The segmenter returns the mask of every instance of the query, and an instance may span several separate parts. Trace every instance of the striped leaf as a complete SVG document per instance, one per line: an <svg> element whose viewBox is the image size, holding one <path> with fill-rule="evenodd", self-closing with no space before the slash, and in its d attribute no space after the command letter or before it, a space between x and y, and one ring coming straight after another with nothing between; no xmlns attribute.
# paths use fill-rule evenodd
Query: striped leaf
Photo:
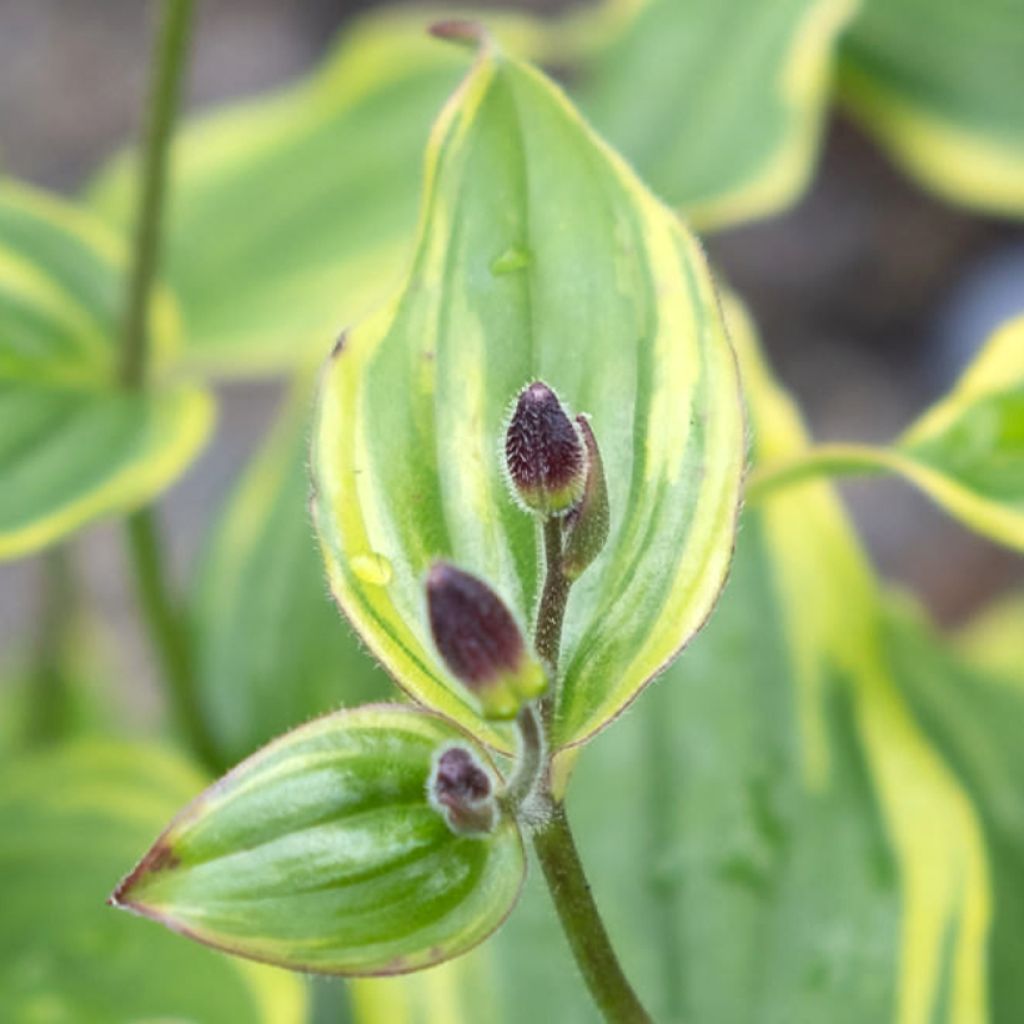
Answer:
<svg viewBox="0 0 1024 1024"><path fill-rule="evenodd" d="M474 750L480 764L490 764L462 732L440 717L398 705L369 705L325 716L284 735L243 762L181 812L115 892L114 903L154 919L194 939L231 953L296 969L338 974L388 974L415 970L463 953L496 929L516 902L525 872L524 848L515 821L503 817L486 836L457 836L427 797L427 785L433 762L442 749L455 745Z"/></svg>
<svg viewBox="0 0 1024 1024"><path fill-rule="evenodd" d="M123 256L119 243L85 213L54 198L9 181L0 185L0 432L0 559L24 555L55 541L98 516L123 512L147 501L177 478L202 446L213 418L209 395L185 384L171 384L140 395L123 392L117 386L117 340L122 303ZM157 291L150 324L157 361L166 363L181 338L176 309L167 291Z"/></svg>
<svg viewBox="0 0 1024 1024"><path fill-rule="evenodd" d="M266 444L259 450L229 498L199 560L191 610L199 692L204 716L224 765L233 764L279 734L309 719L339 707L386 697L391 689L386 676L360 646L352 630L341 620L330 597L308 510L308 435L309 381L296 386Z"/></svg>
<svg viewBox="0 0 1024 1024"><path fill-rule="evenodd" d="M50 752L6 759L0 773L0 990L3 994L3 1019L14 1024L54 1023L109 1024L113 1021L192 1021L200 1024L241 1021L257 1024L303 1024L307 1001L302 980L257 964L229 960L154 928L145 928L103 905L111 885L127 862L202 781L181 759L140 745L77 742Z"/></svg>
<svg viewBox="0 0 1024 1024"><path fill-rule="evenodd" d="M940 195L983 211L1019 217L1024 216L1024 6L1017 0L864 0L864 9L843 42L840 70L841 95L848 108L910 174Z"/></svg>
<svg viewBox="0 0 1024 1024"><path fill-rule="evenodd" d="M794 201L806 186L818 150L837 36L856 8L858 0L614 0L609 6L609 29L583 67L574 93L599 130L630 159L649 186L703 228L724 226L773 213Z"/></svg>
<svg viewBox="0 0 1024 1024"><path fill-rule="evenodd" d="M711 279L697 244L586 126L551 83L527 66L486 49L438 123L429 146L422 227L411 274L394 301L343 337L324 374L314 446L315 513L335 595L374 653L413 697L446 713L500 747L508 740L478 719L471 699L443 672L429 638L423 598L424 573L441 557L489 582L526 625L538 594L538 556L535 524L508 493L500 453L507 408L525 382L540 377L574 410L587 412L603 454L611 502L611 532L606 548L573 590L566 619L555 743L577 744L611 720L674 655L707 617L723 582L731 553L744 442L735 371Z"/></svg>
<svg viewBox="0 0 1024 1024"><path fill-rule="evenodd" d="M1014 549L1024 550L1024 318L1016 318L996 332L950 394L930 410L888 449L854 444L822 445L774 466L768 465L752 485L752 492L782 486L815 474L892 472L902 475L970 528Z"/></svg>

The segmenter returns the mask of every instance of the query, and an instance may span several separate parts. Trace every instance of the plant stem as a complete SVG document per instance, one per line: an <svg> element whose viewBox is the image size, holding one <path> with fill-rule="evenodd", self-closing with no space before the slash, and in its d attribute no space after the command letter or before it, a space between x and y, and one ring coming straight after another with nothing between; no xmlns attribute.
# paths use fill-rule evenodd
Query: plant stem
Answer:
<svg viewBox="0 0 1024 1024"><path fill-rule="evenodd" d="M207 767L218 772L222 767L213 742L200 712L189 635L183 617L171 598L155 516L151 508L143 508L129 517L126 523L128 541L142 610L155 652L159 660L177 724L195 752Z"/></svg>
<svg viewBox="0 0 1024 1024"><path fill-rule="evenodd" d="M649 1024L651 1019L635 994L619 963L597 908L562 804L555 804L546 826L534 834L534 845L551 895L577 964L596 1004L607 1021L617 1024Z"/></svg>
<svg viewBox="0 0 1024 1024"><path fill-rule="evenodd" d="M508 807L513 809L518 808L537 786L545 770L545 746L542 726L537 713L532 705L528 704L521 709L516 720L520 739L515 773L510 780L505 797L505 801Z"/></svg>
<svg viewBox="0 0 1024 1024"><path fill-rule="evenodd" d="M167 175L167 156L180 97L181 85L187 56L194 0L165 0L161 25L154 49L154 65L145 119L142 158L140 167L138 206L121 349L121 381L129 389L141 388L146 380L149 358L147 321L153 282L158 263Z"/></svg>
<svg viewBox="0 0 1024 1024"><path fill-rule="evenodd" d="M791 459L759 467L750 476L745 487L745 496L748 501L755 501L767 496L784 487L804 482L815 477L849 475L875 475L889 471L898 472L902 461L898 453L890 449L878 448L867 445L830 443L814 446Z"/></svg>
<svg viewBox="0 0 1024 1024"><path fill-rule="evenodd" d="M48 550L43 557L39 622L32 676L27 730L29 743L44 744L61 738L68 730L70 714L66 669L68 635L74 610L75 597L70 555L67 545L63 544Z"/></svg>
<svg viewBox="0 0 1024 1024"><path fill-rule="evenodd" d="M595 1003L605 1019L613 1024L649 1024L650 1019L623 972L601 918L575 844L563 803L553 800L549 788L550 764L550 739L558 690L558 664L562 631L571 582L562 572L562 524L552 516L543 523L546 574L535 626L534 647L549 672L549 688L541 702L544 754L541 770L542 796L547 805L545 820L533 832L534 847L558 915L578 967ZM520 724L524 747L528 744Z"/></svg>
<svg viewBox="0 0 1024 1024"><path fill-rule="evenodd" d="M553 726L553 717L557 699L558 666L562 630L571 582L561 571L562 545L562 525L560 520L550 516L544 522L543 527L546 573L535 624L534 641L535 651L542 661L548 674L549 684L548 690L540 701L542 722L546 733L550 736Z"/></svg>
<svg viewBox="0 0 1024 1024"><path fill-rule="evenodd" d="M159 257L167 178L167 159L179 102L189 43L194 0L165 0L160 27L155 44L153 70L145 117L144 136L139 173L138 210L129 276L122 340L121 381L128 390L144 390L148 376L150 356L148 313ZM158 525L152 508L146 506L129 516L126 522L127 540L137 585L141 610L162 671L174 716L197 756L213 771L222 767L199 707L193 659L186 625L169 586Z"/></svg>

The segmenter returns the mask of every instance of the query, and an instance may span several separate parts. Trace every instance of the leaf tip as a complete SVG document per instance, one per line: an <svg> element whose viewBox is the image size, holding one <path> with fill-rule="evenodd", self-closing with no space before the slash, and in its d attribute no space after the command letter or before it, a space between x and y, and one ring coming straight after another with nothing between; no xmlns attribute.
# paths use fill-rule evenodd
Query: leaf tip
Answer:
<svg viewBox="0 0 1024 1024"><path fill-rule="evenodd" d="M493 45L493 39L482 24L472 19L447 19L430 24L428 30L429 34L435 38L468 47L485 48Z"/></svg>
<svg viewBox="0 0 1024 1024"><path fill-rule="evenodd" d="M121 880L106 901L106 905L121 909L125 909L145 913L145 907L136 899L131 898L131 894L145 878L159 872L174 869L182 862L165 838L161 838L150 849L128 875Z"/></svg>

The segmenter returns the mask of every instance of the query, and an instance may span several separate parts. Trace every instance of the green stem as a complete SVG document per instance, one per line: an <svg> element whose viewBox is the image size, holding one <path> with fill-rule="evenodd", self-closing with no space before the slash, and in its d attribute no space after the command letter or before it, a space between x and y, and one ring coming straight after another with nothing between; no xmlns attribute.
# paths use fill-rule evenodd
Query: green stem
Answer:
<svg viewBox="0 0 1024 1024"><path fill-rule="evenodd" d="M157 525L152 508L144 508L129 516L126 522L127 534L141 607L155 652L161 664L161 669L177 724L195 752L210 770L219 771L222 766L200 710L190 642L186 622L171 597Z"/></svg>
<svg viewBox="0 0 1024 1024"><path fill-rule="evenodd" d="M536 620L534 638L535 651L543 663L548 674L549 683L548 690L540 701L541 715L545 731L550 736L553 726L554 709L557 703L557 687L561 637L571 582L561 571L562 549L562 523L558 518L550 517L544 521L543 527L546 573Z"/></svg>
<svg viewBox="0 0 1024 1024"><path fill-rule="evenodd" d="M147 106L140 170L138 209L129 275L122 345L121 380L128 390L143 390L146 384L149 367L148 311L159 259L163 211L167 188L167 160L186 66L194 4L192 0L165 0L159 32L155 43L153 70ZM169 586L158 526L152 508L142 508L126 520L127 539L138 590L140 606L161 669L174 717L196 753L212 771L221 768L214 744L200 712L194 666L186 623Z"/></svg>
<svg viewBox="0 0 1024 1024"><path fill-rule="evenodd" d="M651 1019L635 994L619 963L597 908L578 853L563 805L555 804L546 825L534 834L534 845L560 920L576 961L595 1003L607 1021L619 1024L649 1024Z"/></svg>
<svg viewBox="0 0 1024 1024"><path fill-rule="evenodd" d="M818 476L857 475L873 475L890 471L892 456L887 449L858 444L837 444L818 445L791 459L760 467L752 473L747 482L745 496L748 501L756 501L786 486L796 484Z"/></svg>
<svg viewBox="0 0 1024 1024"><path fill-rule="evenodd" d="M545 770L545 747L542 724L534 707L528 703L520 711L516 721L519 734L519 745L515 773L510 780L504 799L507 806L514 811L537 787Z"/></svg>
<svg viewBox="0 0 1024 1024"><path fill-rule="evenodd" d="M186 63L193 9L193 0L166 0L154 54L155 58L146 114L139 187L138 208L122 338L121 380L128 389L141 388L145 383L149 362L147 321L151 294L158 262L167 179L167 157L180 98L181 84Z"/></svg>
<svg viewBox="0 0 1024 1024"><path fill-rule="evenodd" d="M562 572L562 524L553 516L545 521L543 530L546 566L546 574L535 626L534 647L549 673L549 689L540 703L545 753L540 770L541 796L546 812L544 820L533 832L534 847L556 910L578 967L596 1005L606 1020L615 1024L647 1024L650 1020L621 967L597 907L575 844L564 806L553 798L549 788L550 766L550 741L558 690L558 664L562 631L571 582ZM524 749L528 743L520 725Z"/></svg>
<svg viewBox="0 0 1024 1024"><path fill-rule="evenodd" d="M68 730L70 714L66 667L68 637L74 614L75 593L69 550L65 544L48 549L42 561L42 589L38 630L32 675L27 729L29 743L44 744L61 738Z"/></svg>

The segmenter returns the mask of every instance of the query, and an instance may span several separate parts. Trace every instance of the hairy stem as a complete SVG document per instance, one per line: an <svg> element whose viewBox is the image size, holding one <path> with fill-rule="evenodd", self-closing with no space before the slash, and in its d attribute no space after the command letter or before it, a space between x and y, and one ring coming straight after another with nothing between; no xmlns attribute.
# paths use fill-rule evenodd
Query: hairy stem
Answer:
<svg viewBox="0 0 1024 1024"><path fill-rule="evenodd" d="M540 703L542 721L546 734L550 736L553 726L553 716L557 701L558 665L563 624L571 583L561 570L562 548L562 525L559 519L551 517L544 521L543 528L546 573L535 624L534 641L535 651L542 661L548 674L549 686Z"/></svg>
<svg viewBox="0 0 1024 1024"><path fill-rule="evenodd" d="M165 0L159 32L156 40L139 173L138 209L128 284L121 353L121 380L128 390L143 390L147 381L150 351L148 313L159 257L167 177L167 157L178 107L190 36L194 0ZM128 548L134 570L142 615L160 665L172 711L186 739L207 767L217 771L221 766L199 707L193 661L186 624L169 585L158 524L152 508L142 508L126 520Z"/></svg>
<svg viewBox="0 0 1024 1024"><path fill-rule="evenodd" d="M505 801L508 807L514 810L536 789L546 768L545 763L546 754L542 724L533 705L527 704L521 710L516 720L519 736L519 746L515 773L510 780L505 796Z"/></svg>
<svg viewBox="0 0 1024 1024"><path fill-rule="evenodd" d="M223 767L200 710L189 633L183 616L171 597L157 524L152 508L143 508L127 519L127 533L142 613L145 619L154 650L158 658L173 713L179 728L197 755L210 770L218 771Z"/></svg>
<svg viewBox="0 0 1024 1024"><path fill-rule="evenodd" d="M601 918L575 844L563 803L554 800L549 791L550 761L550 742L558 691L558 663L563 625L571 584L562 571L562 523L553 516L544 522L546 574L535 626L534 647L549 673L549 689L541 702L541 714L546 743L542 775L542 795L547 804L547 816L533 834L534 846L557 913L579 969L596 1005L606 1020L615 1024L645 1024L650 1020L621 967Z"/></svg>
<svg viewBox="0 0 1024 1024"><path fill-rule="evenodd" d="M576 961L595 1003L607 1021L619 1024L649 1024L651 1019L635 994L619 963L597 908L562 804L555 804L546 826L534 834L534 845L560 920Z"/></svg>
<svg viewBox="0 0 1024 1024"><path fill-rule="evenodd" d="M149 363L148 315L150 300L159 254L167 176L167 156L180 98L181 84L186 63L193 10L193 0L165 0L161 25L154 49L154 63L145 118L143 145L139 177L138 205L121 347L121 380L130 389L142 387L145 382Z"/></svg>

